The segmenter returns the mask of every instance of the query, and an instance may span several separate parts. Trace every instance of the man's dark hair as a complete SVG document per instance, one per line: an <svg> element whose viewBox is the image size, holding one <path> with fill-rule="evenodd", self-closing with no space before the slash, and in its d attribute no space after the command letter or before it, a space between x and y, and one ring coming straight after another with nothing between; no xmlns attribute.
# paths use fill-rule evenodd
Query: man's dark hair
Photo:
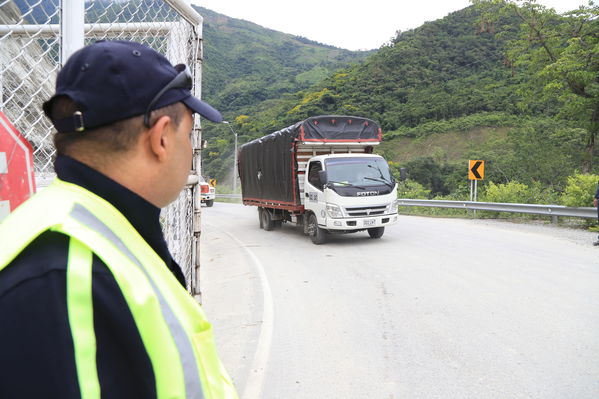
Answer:
<svg viewBox="0 0 599 399"><path fill-rule="evenodd" d="M54 137L54 144L58 155L69 155L80 146L92 145L95 150L111 154L125 152L131 149L138 139L140 134L146 129L143 123L143 114L93 129L87 129L82 132L56 133ZM180 125L185 111L185 105L178 102L152 111L150 121L150 127L162 116L169 116L176 127ZM53 102L51 111L52 119L56 120L71 116L79 109L76 103L66 96L60 96Z"/></svg>

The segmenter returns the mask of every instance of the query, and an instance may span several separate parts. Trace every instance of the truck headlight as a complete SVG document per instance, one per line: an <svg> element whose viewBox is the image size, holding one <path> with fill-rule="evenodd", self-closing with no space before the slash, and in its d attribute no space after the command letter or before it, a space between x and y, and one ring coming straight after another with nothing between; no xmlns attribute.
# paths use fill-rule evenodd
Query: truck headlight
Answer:
<svg viewBox="0 0 599 399"><path fill-rule="evenodd" d="M387 211L387 213L392 213L390 214L397 213L399 204L399 200L395 200L388 206Z"/></svg>
<svg viewBox="0 0 599 399"><path fill-rule="evenodd" d="M338 205L327 203L326 206L326 210L329 217L334 218L341 218L343 217L343 213L341 209Z"/></svg>

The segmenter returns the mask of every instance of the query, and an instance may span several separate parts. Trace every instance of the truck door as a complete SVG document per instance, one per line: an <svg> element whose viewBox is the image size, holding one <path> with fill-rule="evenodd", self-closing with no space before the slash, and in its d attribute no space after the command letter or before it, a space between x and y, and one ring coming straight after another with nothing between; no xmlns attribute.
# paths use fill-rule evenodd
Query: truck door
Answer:
<svg viewBox="0 0 599 399"><path fill-rule="evenodd" d="M319 224L325 224L323 220L326 214L326 201L324 197L323 186L320 181L319 171L323 170L322 163L319 161L310 161L306 181L304 186L305 204L305 208L313 211L317 218Z"/></svg>

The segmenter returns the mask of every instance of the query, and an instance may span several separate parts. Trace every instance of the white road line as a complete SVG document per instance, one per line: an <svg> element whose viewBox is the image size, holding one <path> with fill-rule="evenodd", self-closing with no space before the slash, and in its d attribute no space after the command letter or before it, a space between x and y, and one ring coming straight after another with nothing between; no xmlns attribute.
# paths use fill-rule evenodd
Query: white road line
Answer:
<svg viewBox="0 0 599 399"><path fill-rule="evenodd" d="M239 246L243 248L251 260L260 278L261 285L263 296L263 311L261 328L256 349L249 374L241 398L244 399L260 399L265 377L272 343L273 323L273 301L270 286L264 269L260 261L251 250L246 247L238 238L228 232L224 232L236 242Z"/></svg>

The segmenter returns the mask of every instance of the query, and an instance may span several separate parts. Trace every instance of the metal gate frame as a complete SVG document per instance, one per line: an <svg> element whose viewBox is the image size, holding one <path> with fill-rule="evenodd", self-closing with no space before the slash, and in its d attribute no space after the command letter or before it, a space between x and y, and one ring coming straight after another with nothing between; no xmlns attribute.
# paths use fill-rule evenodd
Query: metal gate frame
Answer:
<svg viewBox="0 0 599 399"><path fill-rule="evenodd" d="M0 25L0 50L4 40L8 41L12 38L24 37L33 41L47 38L54 39L58 36L60 43L59 67L63 65L70 55L85 45L86 39L135 36L141 32L145 35L163 36L167 38L167 47L164 55L174 63L183 62L189 65L194 77L193 95L201 99L201 77L203 56L202 37L203 18L184 0L162 0L163 3L179 16L179 21L163 22L138 22L134 21L120 22L85 23L86 3L81 0L60 0L59 12L47 20L60 18L60 23L29 24L22 20L15 24ZM201 231L201 205L198 186L201 163L201 130L200 117L195 115L192 136L193 162L187 185L176 202L163 210L161 216L166 240L173 255L183 270L188 282L187 288L199 301L200 297L199 274L199 243ZM8 104L3 104L3 90L8 90L3 81L3 67L0 63L0 111ZM10 6L11 1L0 0L0 6ZM46 170L49 166L47 160L38 170ZM122 2L111 2L107 6L127 4ZM33 2L32 8L41 4ZM25 125L25 130L35 129ZM180 53L183 46L184 54Z"/></svg>

